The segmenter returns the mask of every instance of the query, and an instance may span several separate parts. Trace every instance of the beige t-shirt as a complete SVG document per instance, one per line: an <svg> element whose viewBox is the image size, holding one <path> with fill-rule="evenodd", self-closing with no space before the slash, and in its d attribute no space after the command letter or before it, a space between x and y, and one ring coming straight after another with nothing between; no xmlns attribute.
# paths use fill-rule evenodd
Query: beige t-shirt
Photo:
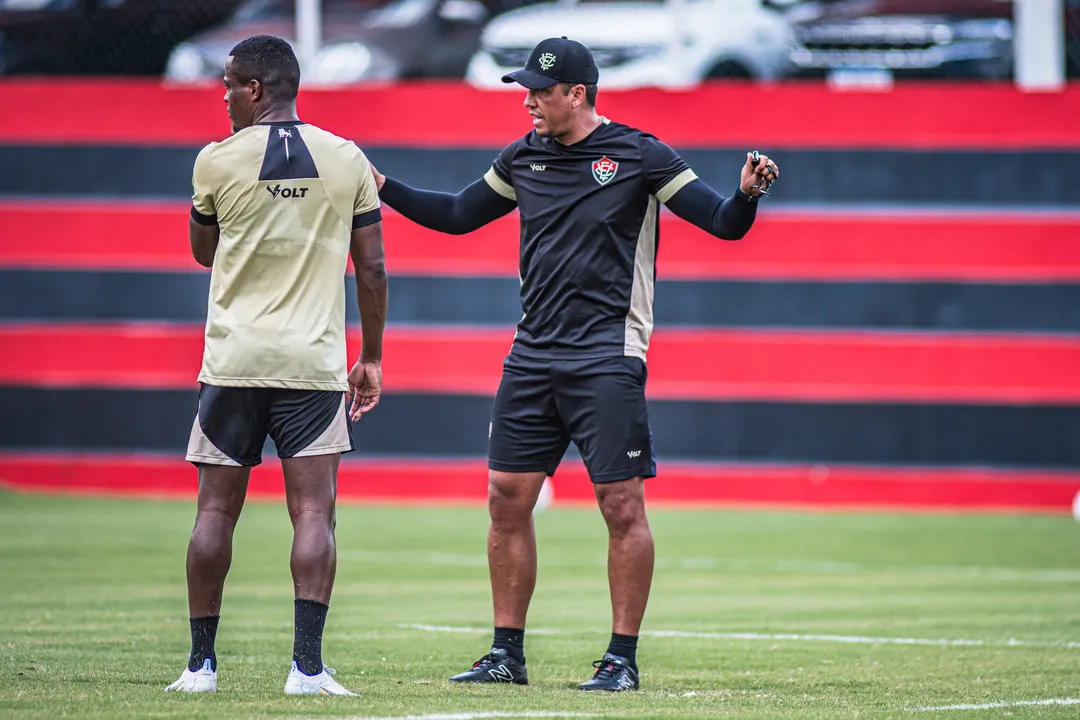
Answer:
<svg viewBox="0 0 1080 720"><path fill-rule="evenodd" d="M366 157L355 144L311 125L295 122L274 122L243 129L222 142L208 144L197 156L193 174L193 219L203 224L219 224L220 238L212 268L203 360L198 380L212 386L271 387L347 391L344 279L353 229L381 220L377 191Z"/></svg>

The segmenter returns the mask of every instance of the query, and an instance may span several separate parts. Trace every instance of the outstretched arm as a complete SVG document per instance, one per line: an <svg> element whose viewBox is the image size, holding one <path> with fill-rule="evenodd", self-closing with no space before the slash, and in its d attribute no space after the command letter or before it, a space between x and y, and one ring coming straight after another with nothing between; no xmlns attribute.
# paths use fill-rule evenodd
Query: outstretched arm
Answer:
<svg viewBox="0 0 1080 720"><path fill-rule="evenodd" d="M387 178L380 194L380 199L409 219L427 228L446 233L458 235L469 233L509 213L516 207L516 203L500 195L482 179L474 182L457 194L420 190Z"/></svg>
<svg viewBox="0 0 1080 720"><path fill-rule="evenodd" d="M724 198L699 179L695 179L681 189L665 203L674 214L718 238L726 240L738 240L743 238L751 228L755 219L758 203L756 198L737 190L735 194Z"/></svg>
<svg viewBox="0 0 1080 720"><path fill-rule="evenodd" d="M382 175L372 165L372 172L382 201L409 219L427 228L446 233L459 235L469 233L510 212L517 206L512 191L491 169L485 177L474 182L458 193L454 194L415 189Z"/></svg>
<svg viewBox="0 0 1080 720"><path fill-rule="evenodd" d="M727 240L738 240L743 238L751 228L756 217L758 200L778 177L778 167L769 157L755 153L747 153L747 160L742 169L739 187L731 197L723 198L703 182L696 178L677 189L665 199L665 204L673 213L715 236Z"/></svg>
<svg viewBox="0 0 1080 720"><path fill-rule="evenodd" d="M727 240L740 240L750 231L756 217L758 200L778 177L777 165L767 157L756 153L747 153L747 159L742 168L738 189L730 197L724 198L702 181L678 154L652 136L643 135L641 141L642 156L650 189L657 198L675 214L716 237Z"/></svg>

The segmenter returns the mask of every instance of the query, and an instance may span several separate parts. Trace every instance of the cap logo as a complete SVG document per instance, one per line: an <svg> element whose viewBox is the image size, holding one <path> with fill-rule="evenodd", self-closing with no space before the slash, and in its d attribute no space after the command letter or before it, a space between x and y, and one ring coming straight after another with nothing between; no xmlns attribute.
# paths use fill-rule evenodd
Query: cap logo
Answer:
<svg viewBox="0 0 1080 720"><path fill-rule="evenodd" d="M553 53L547 52L542 54L541 54L538 60L540 66L544 71L551 69L554 65L557 58Z"/></svg>

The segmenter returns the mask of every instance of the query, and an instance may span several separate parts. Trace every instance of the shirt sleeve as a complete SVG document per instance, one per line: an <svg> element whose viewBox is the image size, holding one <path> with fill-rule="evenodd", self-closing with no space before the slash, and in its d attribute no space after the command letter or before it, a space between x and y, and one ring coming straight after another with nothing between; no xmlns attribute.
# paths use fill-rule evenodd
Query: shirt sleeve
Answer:
<svg viewBox="0 0 1080 720"><path fill-rule="evenodd" d="M516 202L516 192L513 186L511 172L512 161L517 148L518 143L514 142L508 146L500 153L484 176L484 179L493 190L506 199Z"/></svg>
<svg viewBox="0 0 1080 720"><path fill-rule="evenodd" d="M360 172L356 196L354 202L352 228L357 229L381 221L381 215L380 202L375 181L370 168L370 164L363 152L358 149Z"/></svg>
<svg viewBox="0 0 1080 720"><path fill-rule="evenodd" d="M649 134L643 134L639 140L644 173L650 194L655 195L660 202L665 204L681 189L698 177L684 160L670 147Z"/></svg>
<svg viewBox="0 0 1080 720"><path fill-rule="evenodd" d="M211 143L203 148L198 155L194 164L192 180L193 191L191 216L197 222L204 225L217 225L217 216L215 200L215 189L212 176L211 159L212 152L216 143Z"/></svg>

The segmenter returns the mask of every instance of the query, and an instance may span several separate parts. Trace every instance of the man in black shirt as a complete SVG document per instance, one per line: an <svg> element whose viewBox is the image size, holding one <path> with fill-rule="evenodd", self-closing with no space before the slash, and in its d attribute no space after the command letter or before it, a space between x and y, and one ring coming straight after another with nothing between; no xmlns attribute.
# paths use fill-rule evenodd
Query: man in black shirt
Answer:
<svg viewBox="0 0 1080 720"><path fill-rule="evenodd" d="M534 47L525 68L503 77L528 89L525 106L532 117L533 131L503 149L485 176L455 195L413 189L373 171L382 201L422 226L456 235L470 232L518 208L521 226L519 267L523 313L494 403L489 434L489 566L494 600L495 637L490 653L451 681L527 683L523 639L527 610L535 585L537 560L532 511L545 478L553 475L569 443L574 441L584 460L609 531L609 573L614 631L607 651L581 689L619 691L640 686L635 651L652 579L654 546L645 511L643 480L656 474L645 396L647 346L652 329L659 204L721 239L738 240L750 231L759 199L779 174L774 161L749 152L735 194L725 199L701 182L681 157L652 135L603 118L595 112L598 72L589 49L565 38L551 38Z"/></svg>

